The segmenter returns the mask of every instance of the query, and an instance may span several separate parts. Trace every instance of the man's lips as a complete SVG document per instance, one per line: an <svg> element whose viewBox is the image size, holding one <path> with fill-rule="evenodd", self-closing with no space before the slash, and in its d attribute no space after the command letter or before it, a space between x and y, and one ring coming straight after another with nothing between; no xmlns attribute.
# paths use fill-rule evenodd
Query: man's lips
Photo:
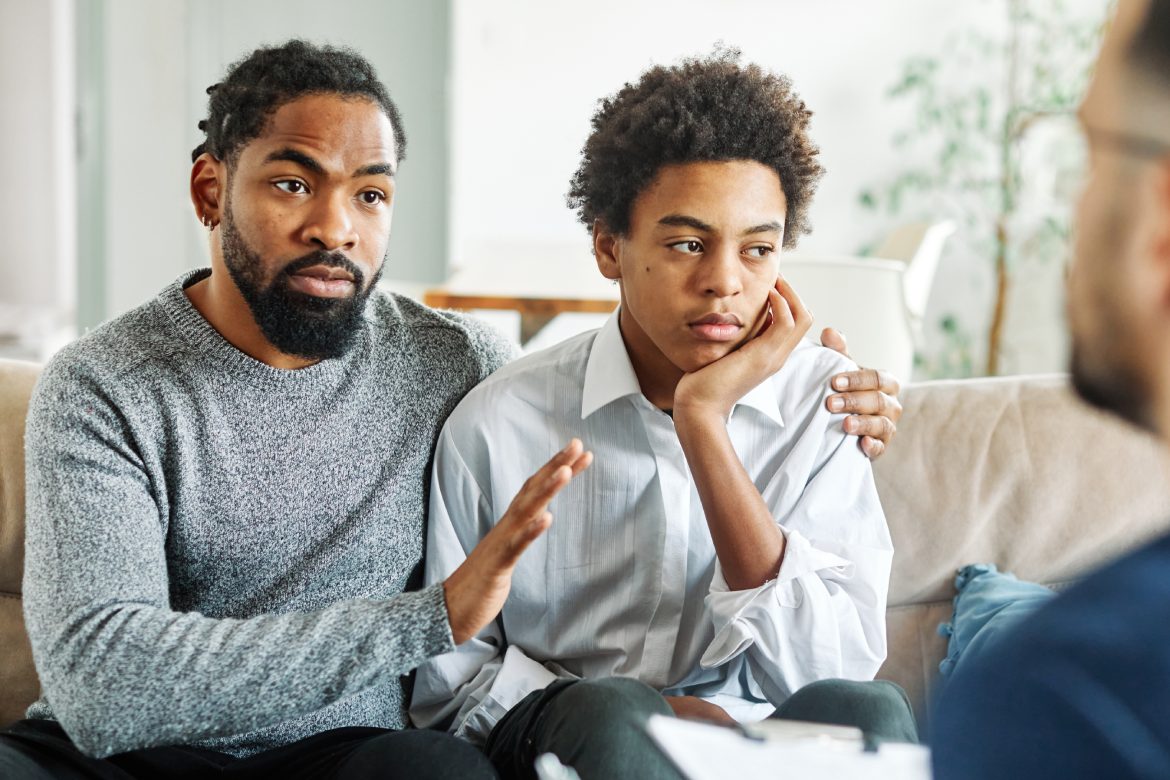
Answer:
<svg viewBox="0 0 1170 780"><path fill-rule="evenodd" d="M321 297L345 297L353 294L355 285L352 274L343 268L320 265L314 265L297 271L289 276L289 286L296 291L306 294Z"/></svg>
<svg viewBox="0 0 1170 780"><path fill-rule="evenodd" d="M743 328L743 324L738 316L728 313L711 313L688 323L692 333L700 339L705 341L720 342L732 341L738 338Z"/></svg>

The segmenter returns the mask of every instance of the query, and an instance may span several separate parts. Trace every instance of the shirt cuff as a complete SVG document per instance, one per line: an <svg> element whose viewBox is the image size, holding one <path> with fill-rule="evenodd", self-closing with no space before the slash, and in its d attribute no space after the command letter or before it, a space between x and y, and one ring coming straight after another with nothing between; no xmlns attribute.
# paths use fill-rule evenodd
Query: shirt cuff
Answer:
<svg viewBox="0 0 1170 780"><path fill-rule="evenodd" d="M700 660L701 668L714 668L725 664L748 649L756 640L759 631L752 629L750 622L777 618L777 610L796 609L801 606L803 589L797 581L803 576L834 568L838 579L848 578L853 569L853 564L840 556L815 548L806 537L793 530L785 530L786 542L784 555L776 578L754 589L730 590L718 564L705 602L714 623L715 637Z"/></svg>

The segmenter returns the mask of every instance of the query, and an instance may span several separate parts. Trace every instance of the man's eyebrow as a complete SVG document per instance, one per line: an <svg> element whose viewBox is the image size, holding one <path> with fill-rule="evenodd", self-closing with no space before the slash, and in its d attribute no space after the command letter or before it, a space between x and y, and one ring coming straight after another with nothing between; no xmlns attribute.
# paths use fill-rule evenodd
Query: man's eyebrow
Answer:
<svg viewBox="0 0 1170 780"><path fill-rule="evenodd" d="M769 232L783 232L783 225L779 222L774 220L754 226L742 231L741 236L745 236L755 234Z"/></svg>
<svg viewBox="0 0 1170 780"><path fill-rule="evenodd" d="M389 163L376 163L361 167L354 172L354 178L378 175L385 175L393 178L395 174L395 170L393 165Z"/></svg>
<svg viewBox="0 0 1170 780"><path fill-rule="evenodd" d="M308 155L291 148L285 148L270 153L265 159L265 163L277 161L286 161L295 163L312 172L319 175L325 175L325 168L317 161Z"/></svg>
<svg viewBox="0 0 1170 780"><path fill-rule="evenodd" d="M691 227L701 231L711 233L715 232L714 228L706 223L694 217L678 214L672 214L661 218L658 222L659 225L668 226Z"/></svg>

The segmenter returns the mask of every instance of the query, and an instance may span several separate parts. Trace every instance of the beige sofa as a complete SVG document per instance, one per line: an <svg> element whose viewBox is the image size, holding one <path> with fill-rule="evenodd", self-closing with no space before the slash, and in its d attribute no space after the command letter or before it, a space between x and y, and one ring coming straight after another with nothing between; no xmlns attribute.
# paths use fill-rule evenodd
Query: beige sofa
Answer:
<svg viewBox="0 0 1170 780"><path fill-rule="evenodd" d="M1028 579L1059 585L1161 531L1170 517L1170 491L1160 450L1151 439L1077 404L1060 376L925 383L908 387L903 394L905 413L895 445L875 466L878 484L896 547L888 613L889 657L880 675L906 687L924 724L929 720L929 690L946 647L935 628L949 617L955 569L970 562L993 562ZM0 726L18 718L38 691L20 611L23 528L23 480L22 435L25 406L36 375L36 366L0 361Z"/></svg>

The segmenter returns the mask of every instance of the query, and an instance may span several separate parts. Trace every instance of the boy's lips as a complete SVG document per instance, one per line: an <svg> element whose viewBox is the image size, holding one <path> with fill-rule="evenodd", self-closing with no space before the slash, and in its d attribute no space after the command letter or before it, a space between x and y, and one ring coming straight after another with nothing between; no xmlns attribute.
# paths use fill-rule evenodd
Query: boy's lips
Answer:
<svg viewBox="0 0 1170 780"><path fill-rule="evenodd" d="M711 313L689 323L690 331L701 340L715 342L723 342L732 341L738 338L743 328L742 322L738 316L730 313Z"/></svg>

